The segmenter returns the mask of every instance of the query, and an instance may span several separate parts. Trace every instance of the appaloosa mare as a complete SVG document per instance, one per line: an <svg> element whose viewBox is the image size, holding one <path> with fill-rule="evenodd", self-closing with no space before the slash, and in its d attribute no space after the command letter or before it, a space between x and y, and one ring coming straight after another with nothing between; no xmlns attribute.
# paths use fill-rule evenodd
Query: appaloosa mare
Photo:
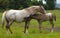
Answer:
<svg viewBox="0 0 60 38"><path fill-rule="evenodd" d="M6 30L9 30L12 34L11 28L10 30L10 26L14 21L19 22L25 21L26 22L25 20L26 18L39 12L43 14L47 13L46 12L44 8L42 7L44 6L33 6L20 10L13 10L13 9L5 11L2 16L2 28L4 25L4 21L5 19L7 24L6 25ZM25 33L26 33L26 32L25 31Z"/></svg>
<svg viewBox="0 0 60 38"><path fill-rule="evenodd" d="M47 13L45 14L35 14L27 18L26 19L25 27L25 31L24 31L25 33L27 28L28 30L30 20L32 19L36 19L38 22L39 24L40 34L42 30L42 22L47 21L51 22L49 23L52 24L51 32L53 32L54 28L54 21L56 21L56 15L51 13ZM28 20L28 21L27 22L27 20Z"/></svg>

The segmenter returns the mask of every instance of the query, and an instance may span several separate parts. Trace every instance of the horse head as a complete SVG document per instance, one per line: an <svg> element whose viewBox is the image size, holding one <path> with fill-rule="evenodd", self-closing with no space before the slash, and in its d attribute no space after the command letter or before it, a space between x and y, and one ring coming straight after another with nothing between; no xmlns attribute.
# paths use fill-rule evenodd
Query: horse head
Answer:
<svg viewBox="0 0 60 38"><path fill-rule="evenodd" d="M43 14L46 14L46 12L43 6L38 6L37 9L37 11Z"/></svg>
<svg viewBox="0 0 60 38"><path fill-rule="evenodd" d="M43 14L46 14L46 12L43 6L33 6L33 10L34 8L36 12L39 12Z"/></svg>

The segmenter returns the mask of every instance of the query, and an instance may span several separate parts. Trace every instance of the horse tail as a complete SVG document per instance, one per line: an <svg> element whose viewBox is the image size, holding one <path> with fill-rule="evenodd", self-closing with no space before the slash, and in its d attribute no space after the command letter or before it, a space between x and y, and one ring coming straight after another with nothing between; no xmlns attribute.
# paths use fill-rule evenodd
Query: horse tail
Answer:
<svg viewBox="0 0 60 38"><path fill-rule="evenodd" d="M2 16L2 29L4 27L5 19L5 17L6 11L5 11Z"/></svg>
<svg viewBox="0 0 60 38"><path fill-rule="evenodd" d="M54 13L53 18L56 22L56 15Z"/></svg>

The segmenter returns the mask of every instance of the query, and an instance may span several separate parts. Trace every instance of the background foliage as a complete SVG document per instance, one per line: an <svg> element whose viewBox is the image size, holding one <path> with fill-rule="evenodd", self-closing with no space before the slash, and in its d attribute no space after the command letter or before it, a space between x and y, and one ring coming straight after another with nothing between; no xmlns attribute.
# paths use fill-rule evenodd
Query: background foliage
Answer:
<svg viewBox="0 0 60 38"><path fill-rule="evenodd" d="M55 9L55 4L56 0L45 0L46 2L45 6L42 1L44 0L36 1L38 0L0 0L0 10L13 9L21 9L34 5L42 5L47 9Z"/></svg>

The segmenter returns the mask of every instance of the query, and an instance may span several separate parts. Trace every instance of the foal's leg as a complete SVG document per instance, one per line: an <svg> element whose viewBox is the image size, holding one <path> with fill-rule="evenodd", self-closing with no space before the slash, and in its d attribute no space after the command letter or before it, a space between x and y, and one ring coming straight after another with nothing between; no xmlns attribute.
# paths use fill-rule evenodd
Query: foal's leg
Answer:
<svg viewBox="0 0 60 38"><path fill-rule="evenodd" d="M25 22L25 26L24 33L28 33L28 31L30 20L26 21Z"/></svg>
<svg viewBox="0 0 60 38"><path fill-rule="evenodd" d="M11 28L10 30L10 25L11 25L13 21L8 21L6 25L6 30L8 31L9 29L10 33L12 33Z"/></svg>
<svg viewBox="0 0 60 38"><path fill-rule="evenodd" d="M42 21L38 20L39 26L40 34L42 31Z"/></svg>
<svg viewBox="0 0 60 38"><path fill-rule="evenodd" d="M51 31L52 33L54 29L54 25L53 20L49 22L52 24Z"/></svg>

